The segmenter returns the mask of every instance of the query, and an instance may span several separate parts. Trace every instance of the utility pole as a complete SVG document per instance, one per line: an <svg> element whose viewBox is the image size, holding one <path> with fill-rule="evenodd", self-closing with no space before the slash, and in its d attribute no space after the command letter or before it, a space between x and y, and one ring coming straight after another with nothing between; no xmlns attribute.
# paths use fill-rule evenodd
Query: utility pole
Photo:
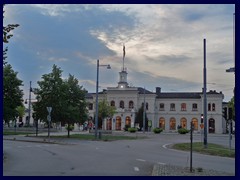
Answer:
<svg viewBox="0 0 240 180"><path fill-rule="evenodd" d="M31 112L31 94L32 90L31 86L31 82L30 80L30 84L29 95L29 104L28 111L29 109L28 113L28 117L27 126L31 125L30 124Z"/></svg>
<svg viewBox="0 0 240 180"><path fill-rule="evenodd" d="M143 131L145 134L145 113L146 115L145 111L146 107L145 98L145 86L144 89L144 99L143 112Z"/></svg>
<svg viewBox="0 0 240 180"><path fill-rule="evenodd" d="M204 102L203 107L204 111L203 115L204 119L204 148L207 148L207 126L208 128L207 123L207 104L206 89L206 40L205 38L203 42L204 46L204 67L203 69L204 73L203 71L204 77L203 76L204 82Z"/></svg>

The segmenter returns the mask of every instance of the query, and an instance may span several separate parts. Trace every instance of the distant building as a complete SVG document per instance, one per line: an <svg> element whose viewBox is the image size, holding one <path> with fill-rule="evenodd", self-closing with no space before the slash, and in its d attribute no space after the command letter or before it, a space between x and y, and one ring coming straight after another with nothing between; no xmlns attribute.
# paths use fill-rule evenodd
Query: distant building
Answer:
<svg viewBox="0 0 240 180"><path fill-rule="evenodd" d="M190 130L190 122L192 121L194 125L194 132L201 132L201 116L203 113L203 92L161 92L161 87L156 87L156 92L151 92L148 90L141 87L129 87L127 80L127 70L123 68L121 72L119 72L119 81L116 87L109 87L105 90L99 93L99 102L105 98L111 106L115 106L118 112L112 117L110 117L104 120L102 128L108 130L117 130L122 131L126 124L132 127L137 126L135 122L135 114L143 104L145 98L146 112L148 119L152 121L152 128L158 127L162 128L166 132L176 132L179 125ZM226 123L222 116L223 102L224 95L220 92L210 90L207 94L207 127L208 133L224 133L226 128ZM87 93L87 99L90 118L94 121L95 105L96 93Z"/></svg>

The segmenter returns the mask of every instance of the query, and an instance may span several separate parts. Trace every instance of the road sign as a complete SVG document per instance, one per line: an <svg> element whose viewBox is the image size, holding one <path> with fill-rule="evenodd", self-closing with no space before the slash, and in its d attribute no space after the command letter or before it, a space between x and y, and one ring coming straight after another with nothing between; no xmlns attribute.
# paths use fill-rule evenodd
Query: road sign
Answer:
<svg viewBox="0 0 240 180"><path fill-rule="evenodd" d="M47 110L50 114L52 110L52 107L47 107Z"/></svg>
<svg viewBox="0 0 240 180"><path fill-rule="evenodd" d="M205 128L204 127L204 124L202 122L200 125L201 129Z"/></svg>
<svg viewBox="0 0 240 180"><path fill-rule="evenodd" d="M48 114L47 119L50 123L51 119L51 116L49 115Z"/></svg>
<svg viewBox="0 0 240 180"><path fill-rule="evenodd" d="M151 127L152 125L152 121L150 120L148 120L148 127Z"/></svg>

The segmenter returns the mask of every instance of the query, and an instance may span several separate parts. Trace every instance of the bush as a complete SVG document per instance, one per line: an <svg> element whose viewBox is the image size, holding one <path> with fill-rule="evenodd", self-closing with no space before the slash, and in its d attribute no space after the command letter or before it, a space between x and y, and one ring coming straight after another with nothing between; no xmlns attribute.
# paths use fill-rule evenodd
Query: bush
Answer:
<svg viewBox="0 0 240 180"><path fill-rule="evenodd" d="M181 134L185 134L191 131L184 128L180 128L179 130L178 128L178 133Z"/></svg>
<svg viewBox="0 0 240 180"><path fill-rule="evenodd" d="M128 132L133 133L134 133L138 130L136 128L132 127L133 128L128 128Z"/></svg>
<svg viewBox="0 0 240 180"><path fill-rule="evenodd" d="M153 131L154 133L158 134L162 132L164 130L160 128L154 128Z"/></svg>
<svg viewBox="0 0 240 180"><path fill-rule="evenodd" d="M125 124L124 131L128 131L128 130L130 127L130 125L126 125Z"/></svg>
<svg viewBox="0 0 240 180"><path fill-rule="evenodd" d="M66 130L72 131L74 128L74 126L72 125L67 125L65 126Z"/></svg>

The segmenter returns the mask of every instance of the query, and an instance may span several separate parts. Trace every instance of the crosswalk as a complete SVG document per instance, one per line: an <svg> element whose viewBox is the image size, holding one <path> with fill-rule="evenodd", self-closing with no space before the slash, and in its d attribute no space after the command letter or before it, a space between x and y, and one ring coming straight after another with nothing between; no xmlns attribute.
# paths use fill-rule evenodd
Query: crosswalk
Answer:
<svg viewBox="0 0 240 180"><path fill-rule="evenodd" d="M5 143L4 148L5 149L18 148L22 148L20 149L25 148L40 148L47 147L60 146L57 144L38 144L24 145L19 145L15 146L8 144L10 145L6 145Z"/></svg>

